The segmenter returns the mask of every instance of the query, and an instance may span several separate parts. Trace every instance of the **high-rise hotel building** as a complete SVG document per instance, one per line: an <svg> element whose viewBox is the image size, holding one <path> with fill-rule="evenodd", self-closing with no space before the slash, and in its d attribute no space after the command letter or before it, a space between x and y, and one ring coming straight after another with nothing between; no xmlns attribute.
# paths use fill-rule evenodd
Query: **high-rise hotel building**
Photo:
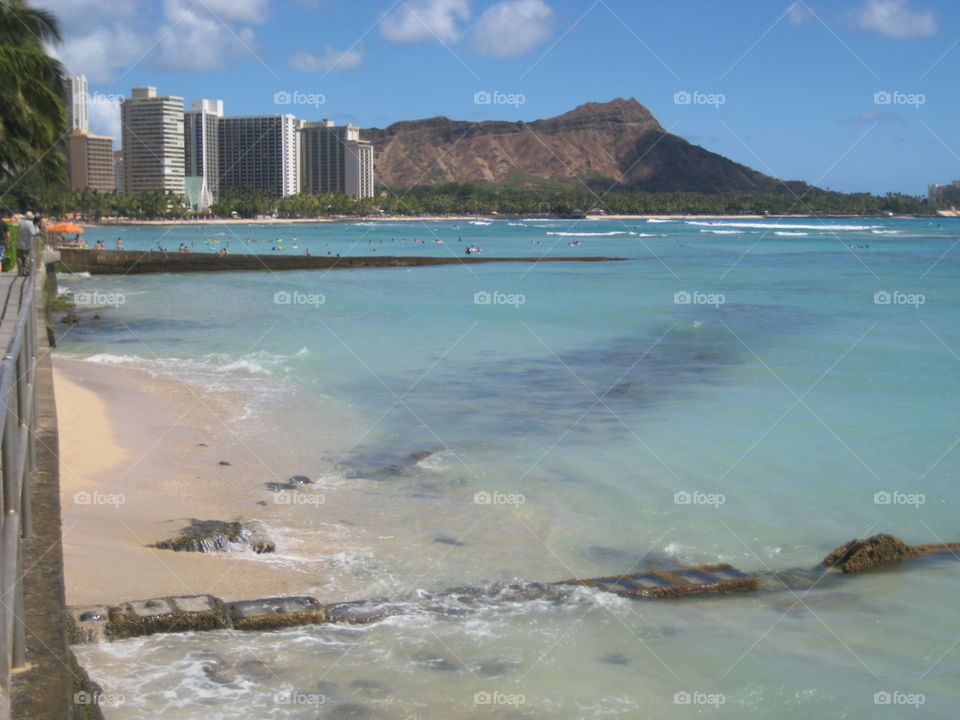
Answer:
<svg viewBox="0 0 960 720"><path fill-rule="evenodd" d="M64 102L67 113L68 132L89 130L87 105L88 93L87 77L83 75L66 75L65 80L65 93Z"/></svg>
<svg viewBox="0 0 960 720"><path fill-rule="evenodd" d="M124 191L129 194L158 190L171 191L179 195L184 195L185 155L183 98L174 96L157 97L155 87L141 87L132 89L132 96L124 100L121 106L123 159Z"/></svg>
<svg viewBox="0 0 960 720"><path fill-rule="evenodd" d="M217 199L219 188L219 123L223 115L223 100L194 100L190 111L184 112L185 156L185 179L187 195L194 209L205 209Z"/></svg>
<svg viewBox="0 0 960 720"><path fill-rule="evenodd" d="M292 114L277 115L229 117L220 118L218 143L219 153L218 164L219 190L233 189L266 190L279 197L297 194L299 190L297 120Z"/></svg>
<svg viewBox="0 0 960 720"><path fill-rule="evenodd" d="M73 131L68 137L69 181L69 190L76 191L88 188L102 192L109 192L116 189L114 162L113 137L96 136L87 131Z"/></svg>
<svg viewBox="0 0 960 720"><path fill-rule="evenodd" d="M373 197L374 191L374 166L373 145L359 139L359 128L351 125L337 126L329 119L316 122L303 122L300 127L301 145L300 163L301 167L301 188L303 192L320 193L342 193L355 198Z"/></svg>

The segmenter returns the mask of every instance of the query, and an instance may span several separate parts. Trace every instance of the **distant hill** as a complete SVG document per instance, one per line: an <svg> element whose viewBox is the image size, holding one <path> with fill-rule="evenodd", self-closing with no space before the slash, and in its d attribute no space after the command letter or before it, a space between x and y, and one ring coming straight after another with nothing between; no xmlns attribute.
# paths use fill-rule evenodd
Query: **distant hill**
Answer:
<svg viewBox="0 0 960 720"><path fill-rule="evenodd" d="M651 113L635 99L618 99L604 103L587 103L557 117L529 122L486 121L474 123L441 117L396 123L384 129L363 130L361 137L375 144L377 181L388 186L404 187L452 182L494 182L533 188L550 181L579 185L581 181L604 189L615 183L632 188L656 191L746 191L783 190L783 184L778 180L695 145L665 131ZM790 183L795 188L804 188L804 183Z"/></svg>

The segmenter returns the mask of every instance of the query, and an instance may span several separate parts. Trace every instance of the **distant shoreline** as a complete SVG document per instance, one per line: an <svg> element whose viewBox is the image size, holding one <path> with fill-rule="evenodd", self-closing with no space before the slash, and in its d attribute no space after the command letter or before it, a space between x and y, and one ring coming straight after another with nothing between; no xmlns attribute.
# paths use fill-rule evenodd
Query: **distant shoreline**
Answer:
<svg viewBox="0 0 960 720"><path fill-rule="evenodd" d="M884 216L865 216L850 214L813 215L809 214L764 215L760 214L641 214L635 215L617 214L613 215L588 215L584 218L563 218L555 216L532 217L528 216L476 215L377 216L298 218L259 218L247 219L233 218L211 219L131 220L78 221L85 225L103 227L185 225L240 225L255 224L272 225L295 224L378 222L460 222L505 220L516 221L529 218L538 221L559 221L635 220L658 219L677 220L692 219L743 220L812 219L864 219ZM908 215L889 216L889 218L917 218L926 216Z"/></svg>

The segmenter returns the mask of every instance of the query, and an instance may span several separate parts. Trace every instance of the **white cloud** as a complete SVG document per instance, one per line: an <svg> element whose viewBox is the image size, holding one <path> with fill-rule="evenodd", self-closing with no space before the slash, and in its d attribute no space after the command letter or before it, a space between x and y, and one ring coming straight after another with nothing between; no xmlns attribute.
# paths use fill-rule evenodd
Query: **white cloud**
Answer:
<svg viewBox="0 0 960 720"><path fill-rule="evenodd" d="M29 5L54 13L60 23L61 31L66 34L75 33L88 30L107 22L117 22L136 18L139 4L141 13L143 3L136 0L111 0L107 2L100 0L35 0Z"/></svg>
<svg viewBox="0 0 960 720"><path fill-rule="evenodd" d="M488 8L479 18L473 29L473 43L478 52L484 55L500 59L516 57L527 52L549 38L553 29L555 18L553 10L542 0L503 0Z"/></svg>
<svg viewBox="0 0 960 720"><path fill-rule="evenodd" d="M51 49L72 72L85 74L92 83L112 82L138 62L149 62L175 69L201 71L222 67L233 57L257 52L254 32L250 26L266 22L272 0L167 0L150 4L138 0L37 0L34 6L52 11L59 18L64 38L63 46Z"/></svg>
<svg viewBox="0 0 960 720"><path fill-rule="evenodd" d="M354 47L341 52L328 45L323 56L318 56L306 51L296 52L289 60L290 68L305 72L325 72L335 70L355 69L361 65L363 60L363 53Z"/></svg>
<svg viewBox="0 0 960 720"><path fill-rule="evenodd" d="M160 29L159 47L160 51L159 64L173 69L201 71L225 67L229 58L239 55L256 53L254 30L248 27L232 28L224 23L222 17L204 8L203 3L193 3L188 0L164 0L164 12L169 24ZM241 15L252 8L242 8Z"/></svg>
<svg viewBox="0 0 960 720"><path fill-rule="evenodd" d="M398 43L414 43L436 39L446 43L458 40L462 34L458 26L458 21L467 21L470 16L469 0L405 0L398 9L381 17L380 22L380 33L387 40Z"/></svg>
<svg viewBox="0 0 960 720"><path fill-rule="evenodd" d="M802 1L798 1L791 4L786 11L787 16L792 24L799 25L814 19L814 14L807 4Z"/></svg>
<svg viewBox="0 0 960 720"><path fill-rule="evenodd" d="M50 50L61 60L71 74L85 74L92 83L109 82L113 80L141 58L145 48L149 47L149 39L139 36L124 26L114 25L104 25L80 35L66 37L63 45Z"/></svg>
<svg viewBox="0 0 960 720"><path fill-rule="evenodd" d="M227 23L232 22L252 24L260 24L265 21L269 10L270 0L202 0L197 7L204 7Z"/></svg>
<svg viewBox="0 0 960 720"><path fill-rule="evenodd" d="M88 100L87 107L90 130L95 134L104 135L113 137L117 146L120 144L122 125L121 121L120 100L111 98L109 101L95 92Z"/></svg>
<svg viewBox="0 0 960 720"><path fill-rule="evenodd" d="M915 11L908 7L908 0L867 0L866 4L857 14L857 22L862 28L876 31L891 38L904 39L931 36L940 30L933 11Z"/></svg>

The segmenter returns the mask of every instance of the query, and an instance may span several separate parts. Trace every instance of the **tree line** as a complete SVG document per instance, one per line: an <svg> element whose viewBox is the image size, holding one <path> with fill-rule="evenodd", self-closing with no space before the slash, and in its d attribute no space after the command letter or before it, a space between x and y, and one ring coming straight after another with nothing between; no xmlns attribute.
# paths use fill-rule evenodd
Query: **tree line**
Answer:
<svg viewBox="0 0 960 720"><path fill-rule="evenodd" d="M21 182L4 191L7 208L38 211L59 218L73 213L93 221L116 217L137 220L275 216L286 218L335 217L339 216L492 214L553 216L597 212L615 214L807 214L875 216L888 214L929 215L939 209L922 198L893 193L882 196L865 193L842 193L807 187L803 192L772 191L760 192L661 192L618 189L602 195L577 187L555 187L532 190L494 185L452 183L411 188L379 188L375 198L354 199L338 193L305 193L279 198L266 191L231 190L223 192L211 208L199 213L192 212L182 196L158 190L131 195L87 189L68 193L47 183Z"/></svg>

